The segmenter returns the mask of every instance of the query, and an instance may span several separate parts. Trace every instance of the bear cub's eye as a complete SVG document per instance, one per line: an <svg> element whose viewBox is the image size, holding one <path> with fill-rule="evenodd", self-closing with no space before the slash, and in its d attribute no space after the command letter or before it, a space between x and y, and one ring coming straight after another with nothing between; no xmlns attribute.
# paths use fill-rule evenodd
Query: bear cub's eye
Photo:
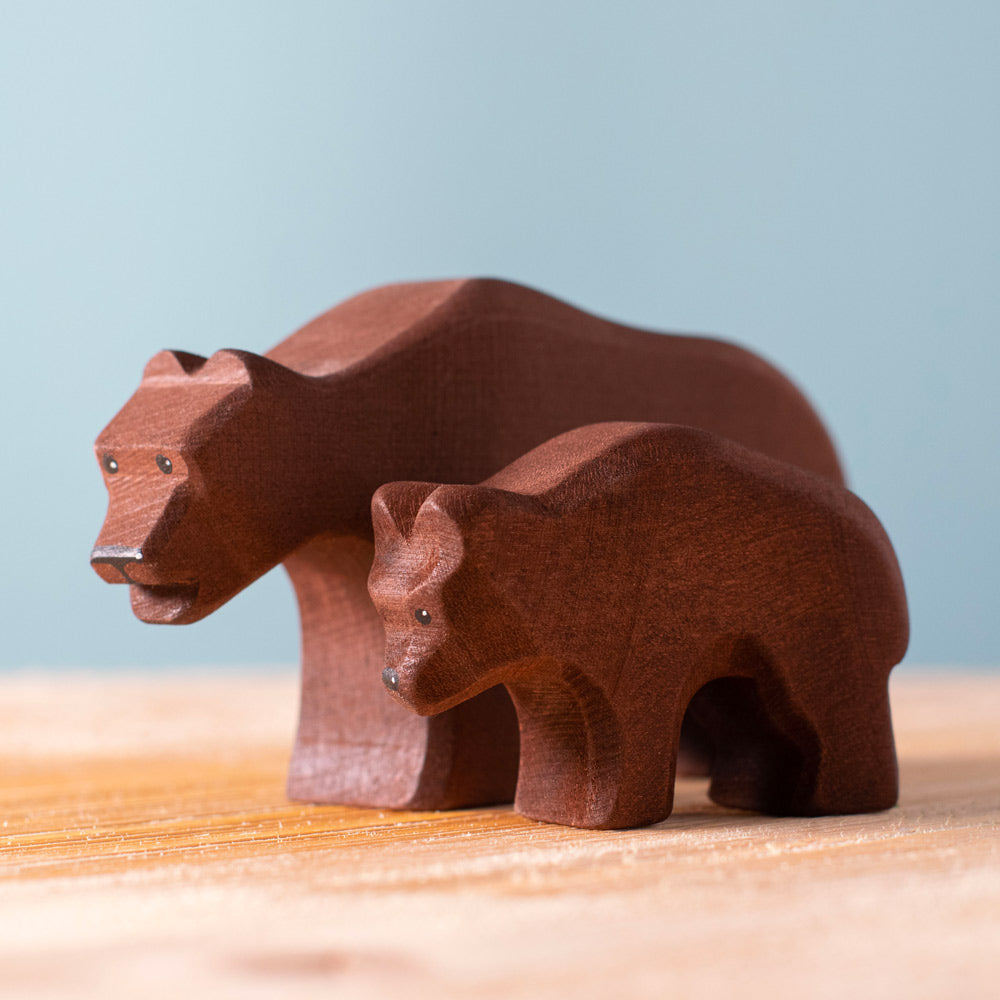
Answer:
<svg viewBox="0 0 1000 1000"><path fill-rule="evenodd" d="M160 470L165 474L170 474L172 471L172 463L170 459L159 453L156 457L156 462Z"/></svg>
<svg viewBox="0 0 1000 1000"><path fill-rule="evenodd" d="M110 474L114 474L119 471L119 467L118 463L112 455L108 454L103 457L103 465L106 471Z"/></svg>
<svg viewBox="0 0 1000 1000"><path fill-rule="evenodd" d="M431 614L425 609L417 609L415 612L415 617L418 622L423 625L428 625L431 621Z"/></svg>

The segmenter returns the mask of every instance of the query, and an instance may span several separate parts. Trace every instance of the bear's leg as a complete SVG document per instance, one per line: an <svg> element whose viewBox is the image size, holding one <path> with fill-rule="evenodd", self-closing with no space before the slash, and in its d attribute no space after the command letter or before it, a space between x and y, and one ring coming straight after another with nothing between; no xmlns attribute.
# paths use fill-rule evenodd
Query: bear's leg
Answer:
<svg viewBox="0 0 1000 1000"><path fill-rule="evenodd" d="M373 555L373 544L354 537L320 537L294 554L285 564L297 592L302 623L302 689L299 727L289 771L288 794L293 800L395 808L440 809L512 801L516 782L518 753L517 720L509 697L503 689L493 689L439 716L424 719L403 709L388 696L382 683L384 629L365 586Z"/></svg>
<svg viewBox="0 0 1000 1000"><path fill-rule="evenodd" d="M789 814L812 815L873 812L893 807L898 799L898 769L891 722L887 679L873 678L866 683L846 683L839 689L833 686L827 692L812 690L804 702L810 725L815 735L798 782L787 803Z"/></svg>
<svg viewBox="0 0 1000 1000"><path fill-rule="evenodd" d="M612 807L600 826L604 828L627 828L651 825L667 819L672 811L678 760L677 748L680 740L681 717L664 712L654 722L648 718L638 728L633 721L621 747L621 772Z"/></svg>
<svg viewBox="0 0 1000 1000"><path fill-rule="evenodd" d="M810 629L794 636L794 644L767 652L751 640L736 643L712 668L725 666L733 673L708 682L691 700L690 713L710 732L715 748L709 796L720 804L781 815L816 815L875 811L892 806L898 797L898 779L888 700L887 670L871 666L857 636L840 630L826 635Z"/></svg>
<svg viewBox="0 0 1000 1000"><path fill-rule="evenodd" d="M533 669L529 683L510 682L509 686L521 725L521 761L515 805L518 811L531 818L584 828L626 828L652 824L667 818L671 813L681 713L653 708L630 721L620 718L604 693L580 671L558 664L548 670Z"/></svg>
<svg viewBox="0 0 1000 1000"><path fill-rule="evenodd" d="M720 805L764 812L783 812L791 789L796 786L803 764L802 755L796 743L776 726L759 693L757 683L749 677L724 677L713 680L700 689L692 700L686 718L696 719L709 735L715 750L711 767L710 798Z"/></svg>
<svg viewBox="0 0 1000 1000"><path fill-rule="evenodd" d="M776 815L815 815L861 813L890 808L898 799L898 774L888 698L888 669L870 664L857 636L839 633L826 637L812 633L802 635L795 646L758 660L755 671L760 701L747 710L761 715L779 736L764 743L772 757L772 772L758 808ZM796 753L788 753L788 740L795 745Z"/></svg>

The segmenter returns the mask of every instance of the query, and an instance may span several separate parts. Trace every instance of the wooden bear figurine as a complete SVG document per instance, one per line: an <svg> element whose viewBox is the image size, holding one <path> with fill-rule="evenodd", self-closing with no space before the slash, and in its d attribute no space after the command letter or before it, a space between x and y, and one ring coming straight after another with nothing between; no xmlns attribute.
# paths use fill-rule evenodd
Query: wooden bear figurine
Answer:
<svg viewBox="0 0 1000 1000"><path fill-rule="evenodd" d="M385 634L365 589L373 552L369 502L379 484L404 478L476 483L541 442L576 426L609 419L673 421L700 426L840 483L837 457L822 424L798 390L779 372L747 351L715 340L641 332L594 317L538 292L502 281L472 280L392 285L356 296L315 320L262 356L225 350L209 358L167 351L153 357L135 394L98 438L96 449L110 495L107 517L91 557L96 572L109 583L130 584L132 611L145 622L188 623L204 617L278 563L283 563L294 584L301 614L303 675L300 724L290 769L289 793L293 799L398 807L439 808L510 800L517 774L518 733L510 698L500 687L433 719L417 718L386 698L378 679Z"/></svg>
<svg viewBox="0 0 1000 1000"><path fill-rule="evenodd" d="M655 823L670 815L680 726L689 704L714 745L710 797L722 804L780 814L811 815L882 810L897 802L897 770L887 691L889 670L903 657L909 634L903 582L890 541L873 513L852 493L830 481L702 430L673 425L615 423L579 428L543 444L479 485L386 484L372 498L376 554L368 587L387 628L385 683L403 705L425 715L450 709L501 682L510 690L521 725L521 763L515 805L526 816L582 827L617 828Z"/></svg>

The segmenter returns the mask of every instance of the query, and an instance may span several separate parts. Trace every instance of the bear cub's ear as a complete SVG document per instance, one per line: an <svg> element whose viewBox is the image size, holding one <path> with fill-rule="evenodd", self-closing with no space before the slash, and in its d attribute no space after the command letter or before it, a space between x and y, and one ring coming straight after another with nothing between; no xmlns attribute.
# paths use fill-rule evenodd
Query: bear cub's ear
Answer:
<svg viewBox="0 0 1000 1000"><path fill-rule="evenodd" d="M481 556L490 566L505 558L504 553L534 546L540 537L536 531L548 509L535 497L484 485L446 485L438 488L426 499L418 512L411 535L422 540L432 539L439 554L439 566L455 568L466 557L477 563Z"/></svg>
<svg viewBox="0 0 1000 1000"><path fill-rule="evenodd" d="M438 488L438 484L419 482L393 482L381 486L372 497L371 508L374 533L376 542L381 543L391 539L402 540L407 538L411 532L417 515L425 499Z"/></svg>

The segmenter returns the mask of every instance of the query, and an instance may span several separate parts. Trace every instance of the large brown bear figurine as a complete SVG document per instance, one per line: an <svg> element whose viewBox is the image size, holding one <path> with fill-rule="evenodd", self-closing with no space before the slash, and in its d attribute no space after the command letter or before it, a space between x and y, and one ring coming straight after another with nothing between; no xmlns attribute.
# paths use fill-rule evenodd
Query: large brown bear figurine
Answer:
<svg viewBox="0 0 1000 1000"><path fill-rule="evenodd" d="M902 581L891 544L876 517L857 497L835 483L698 429L670 425L602 424L569 432L535 449L479 486L388 483L373 496L376 554L369 587L388 634L383 682L405 706L424 714L447 711L501 682L510 690L521 724L521 762L515 807L529 817L584 827L628 827L658 822L670 814L681 721L690 703L714 744L711 797L722 804L797 816L887 809L897 800L897 772L887 690L889 670L904 656L909 622Z"/></svg>
<svg viewBox="0 0 1000 1000"><path fill-rule="evenodd" d="M151 359L138 390L98 438L96 449L110 495L108 515L91 558L96 570L108 583L129 583L134 614L148 622L187 623L207 615L277 563L284 563L297 592L302 622L302 694L300 724L289 776L289 794L295 799L399 807L444 807L510 800L516 779L518 738L514 711L502 687L433 720L418 719L387 699L379 681L385 636L365 588L372 557L371 496L380 484L401 478L476 483L544 440L576 426L609 419L674 421L703 427L839 482L838 460L823 426L800 392L776 370L749 352L717 340L646 333L602 320L527 288L491 279L393 285L358 295L310 323L264 356L224 350L208 358L166 351Z"/></svg>

